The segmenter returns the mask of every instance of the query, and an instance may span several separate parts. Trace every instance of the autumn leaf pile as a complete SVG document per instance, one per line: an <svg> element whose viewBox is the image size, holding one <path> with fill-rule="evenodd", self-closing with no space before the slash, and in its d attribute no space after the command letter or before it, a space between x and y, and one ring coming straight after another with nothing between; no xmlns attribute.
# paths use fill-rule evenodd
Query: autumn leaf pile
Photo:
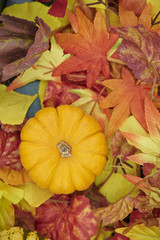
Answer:
<svg viewBox="0 0 160 240"><path fill-rule="evenodd" d="M35 230L43 236L52 240L133 240L160 239L160 96L159 92L160 76L160 2L155 0L105 0L75 0L61 1L55 0L53 4L49 7L41 3L49 1L38 1L10 6L4 9L0 17L0 160L0 232L16 225L30 231ZM39 109L47 107L57 107L64 104L76 106L92 116L98 121L106 138L108 149L105 168L90 187L81 193L77 191L68 195L64 194L58 195L37 186L29 177L27 172L22 166L19 154L20 134L24 125Z"/></svg>

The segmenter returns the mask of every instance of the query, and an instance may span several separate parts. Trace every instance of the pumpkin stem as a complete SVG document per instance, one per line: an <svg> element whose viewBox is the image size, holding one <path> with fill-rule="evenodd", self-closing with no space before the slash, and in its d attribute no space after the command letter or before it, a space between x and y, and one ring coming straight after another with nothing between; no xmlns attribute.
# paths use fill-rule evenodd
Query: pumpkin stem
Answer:
<svg viewBox="0 0 160 240"><path fill-rule="evenodd" d="M59 151L62 157L71 157L72 156L71 153L71 149L70 145L69 145L64 141L63 140L57 144L57 148Z"/></svg>

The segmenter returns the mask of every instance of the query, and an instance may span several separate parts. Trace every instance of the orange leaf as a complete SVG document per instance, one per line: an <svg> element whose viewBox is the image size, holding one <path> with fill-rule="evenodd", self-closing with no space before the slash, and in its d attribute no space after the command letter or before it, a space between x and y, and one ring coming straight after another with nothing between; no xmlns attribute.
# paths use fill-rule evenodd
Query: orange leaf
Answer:
<svg viewBox="0 0 160 240"><path fill-rule="evenodd" d="M151 29L151 25L152 11L152 7L151 3L150 3L146 4L146 5L139 18L138 23L139 24L143 24L146 29L149 30Z"/></svg>
<svg viewBox="0 0 160 240"><path fill-rule="evenodd" d="M128 175L127 174L122 176L126 177L124 178L133 184L138 186L137 187L147 194L149 193L149 184L146 183L145 180L143 182L143 178L137 177L138 176Z"/></svg>
<svg viewBox="0 0 160 240"><path fill-rule="evenodd" d="M134 115L138 122L146 129L147 129L144 113L144 102L145 96L149 96L150 86L146 85L137 85L136 82L131 74L127 69L123 68L122 71L122 79L112 79L103 81L103 85L112 90L113 90L105 99L101 101L100 106L100 107L104 109L107 108L112 108L114 107L109 124L108 123L107 135L108 137L112 135L123 123L130 114Z"/></svg>
<svg viewBox="0 0 160 240"><path fill-rule="evenodd" d="M20 185L25 183L26 182L30 182L31 180L28 175L27 171L24 168L20 170L16 170L12 169L9 167L0 167L0 176L1 176L0 178L7 184L16 185Z"/></svg>
<svg viewBox="0 0 160 240"><path fill-rule="evenodd" d="M120 21L122 25L122 26L126 27L127 26L131 26L133 27L137 25L138 23L138 18L133 11L130 11L126 9L122 6L122 1L120 1L119 6L119 13Z"/></svg>
<svg viewBox="0 0 160 240"><path fill-rule="evenodd" d="M120 21L123 27L127 27L128 26L133 27L139 25L137 24L141 24L148 30L152 29L151 28L152 9L152 7L151 3L146 4L144 9L143 10L141 14L138 18L133 11L128 10L122 6L122 1L120 1L119 6L119 13Z"/></svg>
<svg viewBox="0 0 160 240"><path fill-rule="evenodd" d="M151 137L154 142L159 146L160 144L160 114L159 112L152 102L149 98L146 98L145 101L145 113L147 126Z"/></svg>
<svg viewBox="0 0 160 240"><path fill-rule="evenodd" d="M52 76L56 76L72 72L87 71L87 87L90 88L92 87L100 74L102 72L105 77L108 78L110 72L109 68L109 64L107 58L107 52L111 49L118 39L118 35L113 33L108 34L104 17L100 12L97 12L93 23L89 20L79 8L76 8L76 19L70 13L70 18L73 29L76 29L76 33L59 33L55 34L55 38L58 44L63 48L66 53L70 53L72 56L65 61L55 69Z"/></svg>

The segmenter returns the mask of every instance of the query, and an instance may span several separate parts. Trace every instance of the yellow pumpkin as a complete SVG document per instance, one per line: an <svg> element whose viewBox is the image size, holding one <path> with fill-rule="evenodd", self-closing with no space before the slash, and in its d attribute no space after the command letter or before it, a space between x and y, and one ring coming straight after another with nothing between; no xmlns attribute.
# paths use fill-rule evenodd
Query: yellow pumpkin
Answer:
<svg viewBox="0 0 160 240"><path fill-rule="evenodd" d="M22 164L27 171L31 179L38 185L43 188L47 188L52 192L59 194L68 194L77 190L81 191L87 189L94 181L96 176L100 174L104 167L106 162L107 146L105 137L98 122L91 116L83 112L80 108L69 105L62 105L56 108L47 107L40 110L36 113L34 118L29 119L21 131L21 141L19 150Z"/></svg>

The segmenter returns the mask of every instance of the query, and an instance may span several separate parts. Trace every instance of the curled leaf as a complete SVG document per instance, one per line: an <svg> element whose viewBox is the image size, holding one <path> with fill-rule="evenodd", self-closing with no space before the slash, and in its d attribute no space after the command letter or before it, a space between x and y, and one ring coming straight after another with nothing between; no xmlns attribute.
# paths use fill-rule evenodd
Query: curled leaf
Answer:
<svg viewBox="0 0 160 240"><path fill-rule="evenodd" d="M22 56L24 57L19 58L19 57L13 62L8 63L8 64L3 67L3 74L2 81L5 81L10 78L19 74L33 65L41 56L43 52L49 48L49 40L51 36L51 31L48 25L44 23L45 22L41 19L37 17L36 16L35 23L35 24L39 26L39 27L35 35L34 43L28 48L26 54ZM14 34L13 37L11 34L11 39L14 38ZM19 20L20 19L16 20L19 21Z"/></svg>
<svg viewBox="0 0 160 240"><path fill-rule="evenodd" d="M34 41L35 34L38 28L36 27L35 23L27 20L21 19L23 20L19 21L19 18L14 17L3 14L0 18L0 19L4 24L0 26L0 77L1 79L2 72L2 68L6 65L12 62L18 61L19 59L23 59L27 53L28 49L30 48Z"/></svg>

